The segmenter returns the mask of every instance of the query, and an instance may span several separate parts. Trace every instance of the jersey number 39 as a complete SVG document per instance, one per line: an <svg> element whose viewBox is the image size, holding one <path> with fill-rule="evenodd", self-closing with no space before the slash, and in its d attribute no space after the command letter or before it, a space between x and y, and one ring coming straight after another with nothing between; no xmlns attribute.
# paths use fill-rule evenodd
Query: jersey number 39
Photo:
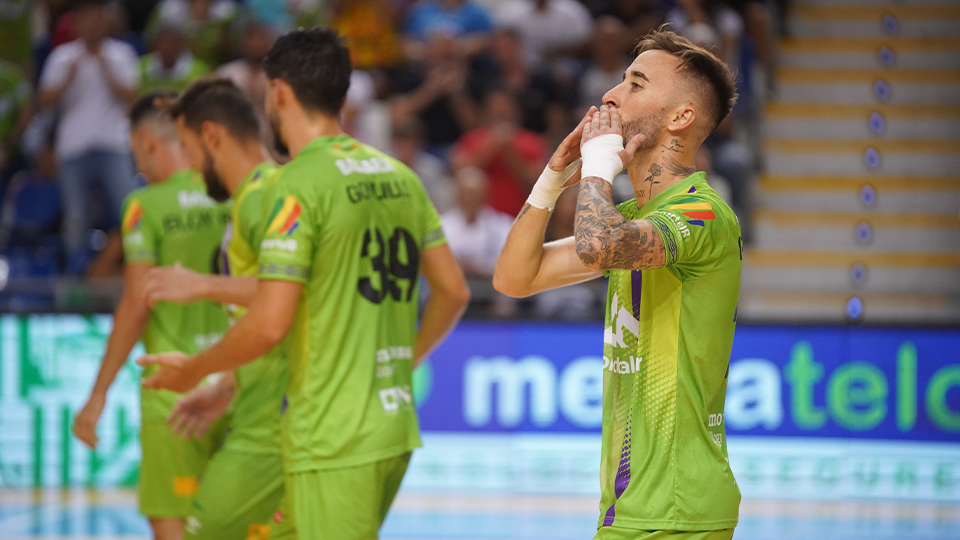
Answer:
<svg viewBox="0 0 960 540"><path fill-rule="evenodd" d="M412 234L404 228L396 228L386 242L384 234L378 229L367 229L364 234L360 258L370 258L374 275L380 275L378 280L372 279L373 276L360 278L357 285L359 293L372 303L379 304L388 296L397 301L411 301L416 288L419 266L419 252L417 244ZM406 281L406 292L404 296L401 284ZM379 289L374 285L379 280Z"/></svg>

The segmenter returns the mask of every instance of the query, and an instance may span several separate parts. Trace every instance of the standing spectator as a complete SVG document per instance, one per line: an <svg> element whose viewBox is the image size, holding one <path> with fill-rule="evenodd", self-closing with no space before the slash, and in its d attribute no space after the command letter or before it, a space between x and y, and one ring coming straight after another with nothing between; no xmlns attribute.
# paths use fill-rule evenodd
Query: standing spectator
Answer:
<svg viewBox="0 0 960 540"><path fill-rule="evenodd" d="M522 208L531 188L538 178L549 156L549 149L543 137L519 126L519 109L516 97L508 91L499 89L490 92L486 98L484 115L488 125L465 134L454 149L453 163L455 169L474 167L481 169L486 173L490 184L490 205L496 210L515 217Z"/></svg>
<svg viewBox="0 0 960 540"><path fill-rule="evenodd" d="M695 42L702 41L695 37L703 32L697 26L704 25L713 27L718 34L718 41L714 43L716 55L725 62L735 72L739 61L740 41L743 34L743 21L737 12L721 3L709 0L677 0L674 8L667 13L667 20L677 33L688 37Z"/></svg>
<svg viewBox="0 0 960 540"><path fill-rule="evenodd" d="M153 52L144 56L140 60L140 87L138 92L142 95L160 89L167 89L178 93L184 90L190 83L208 73L210 69L205 63L195 57L186 46L185 38L178 28L170 25L163 25L157 30L152 42L152 47Z"/></svg>
<svg viewBox="0 0 960 540"><path fill-rule="evenodd" d="M82 272L86 264L86 240L91 222L87 198L94 183L99 183L106 195L111 222L118 223L121 203L133 186L132 180L135 173L130 155L129 126L125 110L136 97L138 81L138 67L136 54L131 46L108 37L103 2L95 0L79 0L76 10L76 29L80 37L55 49L48 60L41 76L38 104L41 108L57 106L60 118L57 134L56 153L61 166L60 186L64 202L63 228L68 257L68 271L76 274Z"/></svg>
<svg viewBox="0 0 960 540"><path fill-rule="evenodd" d="M486 48L494 25L492 18L480 3L469 0L425 0L414 5L410 10L405 31L406 37L411 40L408 44L408 54L416 58L420 57L418 49L434 35L439 34L455 38L460 52L467 56L471 56Z"/></svg>
<svg viewBox="0 0 960 540"><path fill-rule="evenodd" d="M273 149L273 133L264 109L265 78L262 69L263 60L277 37L275 30L264 24L251 24L244 32L241 47L241 58L223 65L216 70L217 74L231 80L244 94L253 105L259 120L261 135L261 140L267 148Z"/></svg>
<svg viewBox="0 0 960 540"><path fill-rule="evenodd" d="M229 45L228 27L236 15L236 6L231 0L163 0L156 8L147 29L148 34L153 33L157 27L168 24L180 28L187 38L188 46L196 57L210 66L215 66L220 64Z"/></svg>
<svg viewBox="0 0 960 540"><path fill-rule="evenodd" d="M429 41L426 55L423 61L411 63L395 74L394 85L398 95L393 102L393 116L395 121L400 121L413 117L419 118L426 127L427 150L441 157L446 157L450 148L464 132L478 124L478 112L473 97L467 92L468 63L457 47L453 38L435 33Z"/></svg>
<svg viewBox="0 0 960 540"><path fill-rule="evenodd" d="M30 110L29 104L32 97L31 88L25 75L18 65L4 60L0 60L0 175L6 169L15 151L19 137L25 128L29 120Z"/></svg>
<svg viewBox="0 0 960 540"><path fill-rule="evenodd" d="M430 198L438 212L442 214L454 206L454 192L446 165L442 160L423 150L423 137L424 129L421 123L415 119L409 119L396 125L391 129L393 156L412 169L421 180Z"/></svg>
<svg viewBox="0 0 960 540"><path fill-rule="evenodd" d="M555 58L570 55L587 42L591 35L593 21L590 12L576 0L510 0L497 12L497 20L500 26L509 26L517 29L523 40L528 58L534 62L549 62Z"/></svg>
<svg viewBox="0 0 960 540"><path fill-rule="evenodd" d="M512 223L512 217L495 210L487 204L488 194L488 184L486 176L481 170L473 168L463 168L456 172L454 183L456 187L456 207L443 213L441 217L444 232L450 247L468 278L488 280L492 277L497 258L505 242Z"/></svg>
<svg viewBox="0 0 960 540"><path fill-rule="evenodd" d="M586 111L591 106L601 106L603 94L621 83L629 62L626 52L629 46L626 36L626 27L616 18L605 16L597 20L592 45L592 60L589 66L580 79L578 87L579 108Z"/></svg>

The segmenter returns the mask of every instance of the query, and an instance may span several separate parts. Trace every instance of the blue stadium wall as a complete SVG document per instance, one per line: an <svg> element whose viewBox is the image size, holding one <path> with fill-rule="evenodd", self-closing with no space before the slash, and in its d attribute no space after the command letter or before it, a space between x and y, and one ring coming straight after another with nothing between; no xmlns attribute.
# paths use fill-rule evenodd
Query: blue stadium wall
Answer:
<svg viewBox="0 0 960 540"><path fill-rule="evenodd" d="M725 415L704 421L725 423L732 466L745 498L960 500L960 330L855 327L738 326L733 350ZM415 375L414 396L419 408L425 446L415 454L404 489L597 494L602 383L602 329L600 325L520 322L464 322ZM2 315L0 327L0 487L134 485L138 460L138 368L130 363L121 371L101 421L101 446L93 453L69 436L70 420L89 390L110 325L110 316L48 315Z"/></svg>

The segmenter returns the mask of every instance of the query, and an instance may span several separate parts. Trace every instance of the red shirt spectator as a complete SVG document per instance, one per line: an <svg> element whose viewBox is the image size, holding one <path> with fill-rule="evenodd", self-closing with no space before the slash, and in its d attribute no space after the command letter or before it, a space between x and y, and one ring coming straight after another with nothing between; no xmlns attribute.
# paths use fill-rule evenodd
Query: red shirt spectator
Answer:
<svg viewBox="0 0 960 540"><path fill-rule="evenodd" d="M521 210L531 189L549 158L549 148L545 138L519 126L519 114L516 97L508 92L499 90L487 95L485 115L489 125L471 131L462 136L454 148L453 161L455 168L476 167L483 170L489 179L489 205L498 211L514 216Z"/></svg>

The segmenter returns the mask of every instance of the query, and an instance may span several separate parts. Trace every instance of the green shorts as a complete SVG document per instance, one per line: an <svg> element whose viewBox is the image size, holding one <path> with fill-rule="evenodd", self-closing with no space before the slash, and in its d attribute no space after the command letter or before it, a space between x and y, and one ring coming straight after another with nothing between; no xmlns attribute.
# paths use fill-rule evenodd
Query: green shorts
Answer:
<svg viewBox="0 0 960 540"><path fill-rule="evenodd" d="M202 439L187 440L174 434L169 426L161 422L150 422L142 425L140 435L142 454L139 482L139 507L141 514L149 518L172 518L185 517L191 513L193 499L199 487L199 479L212 455L223 442L227 421L225 416L212 425Z"/></svg>
<svg viewBox="0 0 960 540"><path fill-rule="evenodd" d="M287 503L290 513L283 516L292 526L295 538L302 540L373 540L378 538L379 530L398 491L412 454L408 452L398 456L375 462L341 469L313 470L285 475Z"/></svg>
<svg viewBox="0 0 960 540"><path fill-rule="evenodd" d="M648 531L611 526L599 527L593 540L732 540L734 528L719 530L705 531Z"/></svg>
<svg viewBox="0 0 960 540"><path fill-rule="evenodd" d="M199 490L193 502L193 511L186 521L184 538L198 540L259 540L292 538L288 523L275 523L273 518L281 516L283 512L277 513L284 488L281 454L261 454L245 453L225 448L214 455L201 479Z"/></svg>

